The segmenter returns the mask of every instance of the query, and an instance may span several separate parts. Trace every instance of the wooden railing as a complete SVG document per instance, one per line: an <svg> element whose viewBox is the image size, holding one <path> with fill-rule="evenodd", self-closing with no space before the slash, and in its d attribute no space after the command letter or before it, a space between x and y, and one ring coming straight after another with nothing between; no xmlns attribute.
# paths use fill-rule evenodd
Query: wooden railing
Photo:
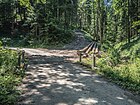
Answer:
<svg viewBox="0 0 140 105"><path fill-rule="evenodd" d="M79 62L82 62L82 58L85 58L90 56L88 55L92 55L92 68L93 70L96 66L96 57L100 58L101 57L100 48L99 44L96 42L92 42L84 48L80 50L77 51L77 53L79 57Z"/></svg>

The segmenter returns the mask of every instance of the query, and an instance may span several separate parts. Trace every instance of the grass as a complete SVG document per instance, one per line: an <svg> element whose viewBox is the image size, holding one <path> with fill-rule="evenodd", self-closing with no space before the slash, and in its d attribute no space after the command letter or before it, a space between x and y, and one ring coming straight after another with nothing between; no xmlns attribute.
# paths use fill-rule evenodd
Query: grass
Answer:
<svg viewBox="0 0 140 105"><path fill-rule="evenodd" d="M109 49L102 55L102 58L98 59L97 59L96 63L99 68L97 71L97 73L104 75L107 78L113 82L119 85L123 88L131 91L136 94L140 94L140 52L139 54L140 48L140 41L139 39L135 39L129 44L127 44L124 42L116 44L113 48ZM83 59L83 63L84 65L88 65L90 68L92 63L90 58L85 58L87 59ZM114 51L113 49L114 47Z"/></svg>

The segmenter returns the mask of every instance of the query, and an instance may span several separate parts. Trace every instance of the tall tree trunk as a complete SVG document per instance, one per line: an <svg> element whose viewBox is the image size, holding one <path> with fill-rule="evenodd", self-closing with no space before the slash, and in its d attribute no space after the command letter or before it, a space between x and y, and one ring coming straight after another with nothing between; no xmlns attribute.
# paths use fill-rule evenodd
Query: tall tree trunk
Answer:
<svg viewBox="0 0 140 105"><path fill-rule="evenodd" d="M128 1L128 16L127 19L128 19L127 23L128 21L127 28L128 39L128 43L130 43L130 13L129 15L130 11L130 7L129 0Z"/></svg>

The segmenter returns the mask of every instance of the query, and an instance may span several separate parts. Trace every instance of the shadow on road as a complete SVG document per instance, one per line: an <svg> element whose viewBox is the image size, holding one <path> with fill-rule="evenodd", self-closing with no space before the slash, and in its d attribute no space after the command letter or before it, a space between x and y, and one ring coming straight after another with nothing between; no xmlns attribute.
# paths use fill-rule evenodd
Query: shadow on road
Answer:
<svg viewBox="0 0 140 105"><path fill-rule="evenodd" d="M117 87L109 83L104 81L102 78L95 74L87 70L83 70L83 69L87 69L72 63L69 59L73 58L73 56L61 56L63 57L51 55L53 56L33 55L35 56L30 56L29 61L29 65L28 69L26 73L26 77L23 81L23 85L20 87L23 89L23 93L20 100L19 105L133 105L133 102L127 99L127 98L123 93L125 92L123 91Z"/></svg>

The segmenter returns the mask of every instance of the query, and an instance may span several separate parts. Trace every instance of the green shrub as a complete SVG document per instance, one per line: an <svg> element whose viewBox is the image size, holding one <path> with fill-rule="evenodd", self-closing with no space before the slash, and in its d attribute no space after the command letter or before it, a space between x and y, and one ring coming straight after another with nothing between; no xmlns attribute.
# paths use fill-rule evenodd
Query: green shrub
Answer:
<svg viewBox="0 0 140 105"><path fill-rule="evenodd" d="M70 30L65 30L61 28L60 28L56 25L52 23L48 24L47 28L48 26L47 37L48 43L57 43L55 44L60 43L68 43L68 42L73 36Z"/></svg>
<svg viewBox="0 0 140 105"><path fill-rule="evenodd" d="M2 47L2 42L0 40L0 47Z"/></svg>
<svg viewBox="0 0 140 105"><path fill-rule="evenodd" d="M1 71L4 71L0 73L13 72L14 74L17 64L17 53L15 51L9 50L0 49L0 67Z"/></svg>
<svg viewBox="0 0 140 105"><path fill-rule="evenodd" d="M18 90L17 92L16 85L19 83L20 79L21 78L16 78L14 75L10 74L5 76L0 76L0 91L1 89L0 94L0 104L3 105L10 105L15 103L20 92Z"/></svg>
<svg viewBox="0 0 140 105"><path fill-rule="evenodd" d="M18 70L17 66L18 56L16 51L8 50L9 49L4 49L0 48L0 104L3 105L12 105L10 104L14 105L17 100L17 98L20 92L19 92L16 87L20 82L22 77L22 73L21 75L20 70Z"/></svg>
<svg viewBox="0 0 140 105"><path fill-rule="evenodd" d="M119 43L115 45L116 46L110 44L110 42L105 43L102 47L102 50L105 50L105 53L102 53L102 57L98 59L97 58L96 64L97 62L97 67L99 67L98 73L102 74L108 78L112 81L126 89L130 90L138 94L140 94L140 59L140 53L139 55L140 47L140 39L139 41L133 42L130 43L129 47L123 42L124 43ZM88 60L84 59L83 62L89 65L90 64L91 66L91 59L87 61Z"/></svg>

